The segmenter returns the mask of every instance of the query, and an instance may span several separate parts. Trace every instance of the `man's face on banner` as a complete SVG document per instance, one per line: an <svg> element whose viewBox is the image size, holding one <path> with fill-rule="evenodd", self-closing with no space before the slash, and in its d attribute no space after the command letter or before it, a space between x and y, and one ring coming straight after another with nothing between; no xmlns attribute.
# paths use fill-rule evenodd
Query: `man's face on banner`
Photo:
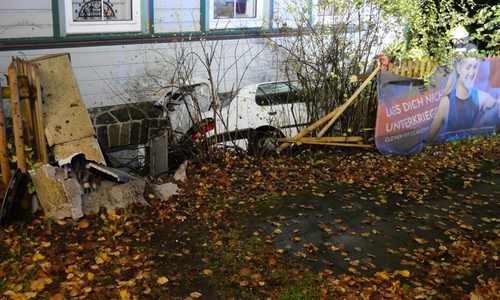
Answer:
<svg viewBox="0 0 500 300"><path fill-rule="evenodd" d="M458 64L457 71L459 84L468 89L472 89L478 70L478 60L475 58L463 58Z"/></svg>

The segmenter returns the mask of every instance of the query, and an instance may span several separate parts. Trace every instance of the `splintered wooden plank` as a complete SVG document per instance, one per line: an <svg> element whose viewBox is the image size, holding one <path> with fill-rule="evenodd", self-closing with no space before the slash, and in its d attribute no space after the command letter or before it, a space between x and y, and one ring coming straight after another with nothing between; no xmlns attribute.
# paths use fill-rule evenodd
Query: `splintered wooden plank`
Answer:
<svg viewBox="0 0 500 300"><path fill-rule="evenodd" d="M336 112L332 115L332 117L325 127L319 132L318 137L319 138L323 136L324 134L333 124L340 116L352 103L358 96L361 92L376 75L379 71L380 71L381 67L380 64L365 80L363 83L344 104L340 106Z"/></svg>
<svg viewBox="0 0 500 300"><path fill-rule="evenodd" d="M298 140L299 141L292 139L294 138L280 138L279 137L278 142L301 142L306 143L314 141L315 142L319 141L326 142L345 142L358 143L363 141L362 137L355 136L349 137L344 137L338 136L340 137L322 137L319 139L316 137L304 137Z"/></svg>
<svg viewBox="0 0 500 300"><path fill-rule="evenodd" d="M303 137L304 137L315 129L327 122L330 121L325 128L330 126L336 120L355 99L359 94L368 84L375 76L380 70L380 66L377 66L373 72L367 77L363 83L355 92L346 103L336 108L331 112L302 131L300 132L292 138L292 141L296 141ZM277 147L275 151L280 152L289 146L294 142L286 142ZM323 127L323 129L318 136L321 137L326 130Z"/></svg>

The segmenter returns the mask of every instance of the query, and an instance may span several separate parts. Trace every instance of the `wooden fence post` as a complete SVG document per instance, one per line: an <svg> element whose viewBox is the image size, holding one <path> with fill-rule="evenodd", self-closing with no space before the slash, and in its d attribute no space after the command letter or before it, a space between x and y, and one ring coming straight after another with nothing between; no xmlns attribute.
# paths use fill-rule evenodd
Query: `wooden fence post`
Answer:
<svg viewBox="0 0 500 300"><path fill-rule="evenodd" d="M46 145L42 111L41 102L41 87L38 78L38 67L35 63L26 61L15 57L14 61L17 65L18 71L18 80L22 78L27 80L19 82L19 88L28 88L30 92L27 97L20 97L23 123L24 141L27 145L31 147L34 155L33 160L39 161L43 163L48 163L48 157Z"/></svg>
<svg viewBox="0 0 500 300"><path fill-rule="evenodd" d="M33 108L35 130L35 134L37 153L38 159L44 164L49 163L47 146L45 136L45 131L43 118L42 101L42 90L39 75L38 65L34 63L30 62L30 67L29 71L31 76L31 85L35 91L36 95L34 100L35 102Z"/></svg>
<svg viewBox="0 0 500 300"><path fill-rule="evenodd" d="M27 172L26 159L24 150L23 127L21 113L21 108L18 88L17 67L15 63L11 63L8 69L8 73L9 85L11 93L11 104L13 124L13 128L15 140L16 153L17 159L17 165L23 174Z"/></svg>
<svg viewBox="0 0 500 300"><path fill-rule="evenodd" d="M8 152L7 145L6 130L4 113L3 106L3 98L0 92L0 168L2 176L2 182L7 186L10 180L10 158ZM0 83L0 90L1 88L1 81Z"/></svg>

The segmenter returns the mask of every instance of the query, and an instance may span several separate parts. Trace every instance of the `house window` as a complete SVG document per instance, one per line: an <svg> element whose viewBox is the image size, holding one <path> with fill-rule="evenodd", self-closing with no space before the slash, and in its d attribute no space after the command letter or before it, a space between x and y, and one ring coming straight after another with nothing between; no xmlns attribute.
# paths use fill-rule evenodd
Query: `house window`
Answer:
<svg viewBox="0 0 500 300"><path fill-rule="evenodd" d="M316 12L318 19L318 21L322 21L328 23L330 23L334 21L335 17L339 16L342 12L342 5L341 0L317 0L317 8Z"/></svg>
<svg viewBox="0 0 500 300"><path fill-rule="evenodd" d="M65 7L66 33L92 33L137 32L141 30L141 23L140 0L64 0Z"/></svg>
<svg viewBox="0 0 500 300"><path fill-rule="evenodd" d="M210 16L210 29L249 28L257 28L262 26L262 0L210 0L209 12Z"/></svg>
<svg viewBox="0 0 500 300"><path fill-rule="evenodd" d="M318 0L318 8L317 12L318 16L333 16L339 13L336 10L336 5L335 1L329 0Z"/></svg>

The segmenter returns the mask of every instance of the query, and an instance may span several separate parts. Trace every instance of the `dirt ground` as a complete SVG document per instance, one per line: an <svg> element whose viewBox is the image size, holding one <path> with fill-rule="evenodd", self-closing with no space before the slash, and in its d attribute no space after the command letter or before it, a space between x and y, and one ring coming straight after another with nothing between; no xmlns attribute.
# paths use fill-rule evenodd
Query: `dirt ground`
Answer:
<svg viewBox="0 0 500 300"><path fill-rule="evenodd" d="M318 155L309 153L257 161L234 159L201 167L193 165L188 168L188 182L181 185L180 195L161 202L148 187L143 195L149 206L135 204L109 212L102 210L78 220L56 220L27 212L16 222L0 231L0 293L6 300L20 297L42 299L347 299L468 299L479 294L484 299L492 299L499 286L484 284L491 278L497 280L500 267L500 163L497 143L487 153L479 151L457 155L452 150L443 158L433 153L407 158L387 158L375 153L344 154L340 156Z"/></svg>

